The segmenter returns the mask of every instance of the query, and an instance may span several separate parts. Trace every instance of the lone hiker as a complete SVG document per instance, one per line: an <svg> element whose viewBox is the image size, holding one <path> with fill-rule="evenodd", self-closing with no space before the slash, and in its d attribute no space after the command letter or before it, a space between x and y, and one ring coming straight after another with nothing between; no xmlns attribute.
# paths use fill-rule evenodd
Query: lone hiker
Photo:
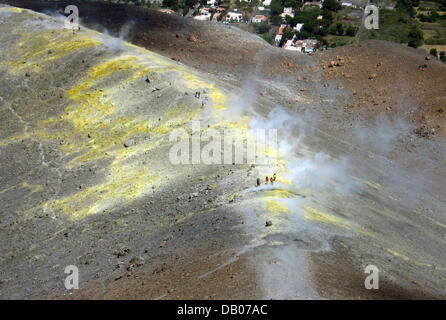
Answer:
<svg viewBox="0 0 446 320"><path fill-rule="evenodd" d="M77 28L76 28L73 27L72 29L74 35L77 31L80 31L80 26Z"/></svg>

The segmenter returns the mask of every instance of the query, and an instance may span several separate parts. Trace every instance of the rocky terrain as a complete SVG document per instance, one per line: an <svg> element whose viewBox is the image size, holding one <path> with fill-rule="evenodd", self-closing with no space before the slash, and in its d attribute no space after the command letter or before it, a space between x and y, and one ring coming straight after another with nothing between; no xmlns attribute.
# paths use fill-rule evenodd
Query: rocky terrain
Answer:
<svg viewBox="0 0 446 320"><path fill-rule="evenodd" d="M0 135L0 192L1 214L0 298L190 299L301 298L306 299L445 298L446 195L446 156L443 109L446 92L445 65L427 59L422 52L387 42L365 42L308 56L292 54L270 46L257 37L226 26L206 23L120 5L91 3L79 4L82 29L76 33L65 29L56 12L67 2L2 1L50 14L54 17L15 7L0 7L0 105L2 112ZM174 165L169 161L170 133L183 127L190 135L192 120L200 120L202 133L214 129L278 128L279 162L277 167L244 164ZM64 287L66 265L77 265L80 272L80 290L67 291ZM365 266L373 264L380 270L380 290L364 289ZM255 187L256 180L276 172L279 176L275 184Z"/></svg>

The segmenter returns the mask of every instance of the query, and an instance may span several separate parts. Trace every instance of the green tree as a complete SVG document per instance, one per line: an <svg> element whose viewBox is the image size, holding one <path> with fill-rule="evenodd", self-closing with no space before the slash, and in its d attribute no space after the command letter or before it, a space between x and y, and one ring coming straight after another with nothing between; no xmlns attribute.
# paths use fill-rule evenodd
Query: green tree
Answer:
<svg viewBox="0 0 446 320"><path fill-rule="evenodd" d="M282 17L277 15L274 15L270 17L270 22L274 25L280 25L282 22Z"/></svg>
<svg viewBox="0 0 446 320"><path fill-rule="evenodd" d="M340 3L336 0L325 0L323 3L323 8L322 6L323 11L325 9L330 11L334 11L335 12L341 9L342 7Z"/></svg>
<svg viewBox="0 0 446 320"><path fill-rule="evenodd" d="M334 21L333 12L328 10L323 10L322 15L323 15L322 24L324 27L328 28L333 22Z"/></svg>
<svg viewBox="0 0 446 320"><path fill-rule="evenodd" d="M313 34L317 32L318 30L318 25L315 19L311 21L307 21L309 22L304 23L303 27L304 31L309 32L307 33Z"/></svg>
<svg viewBox="0 0 446 320"><path fill-rule="evenodd" d="M311 34L304 30L299 31L301 32L296 32L296 35L297 39L302 40L307 39L311 37Z"/></svg>
<svg viewBox="0 0 446 320"><path fill-rule="evenodd" d="M441 61L446 62L446 55L445 51L441 51L440 53L440 57Z"/></svg>
<svg viewBox="0 0 446 320"><path fill-rule="evenodd" d="M328 29L326 28L320 27L317 32L317 36L318 35L322 37L324 37L328 35Z"/></svg>
<svg viewBox="0 0 446 320"><path fill-rule="evenodd" d="M328 30L328 34L333 35L337 35L337 29L335 25L333 25L329 27Z"/></svg>
<svg viewBox="0 0 446 320"><path fill-rule="evenodd" d="M408 46L416 48L422 45L424 41L424 36L422 30L417 27L413 27L410 31L408 35L409 41Z"/></svg>
<svg viewBox="0 0 446 320"><path fill-rule="evenodd" d="M178 6L178 0L163 0L162 3L163 6L166 7L173 8L171 7Z"/></svg>
<svg viewBox="0 0 446 320"><path fill-rule="evenodd" d="M282 13L284 8L281 1L279 0L272 0L270 7L271 13L273 15L277 15Z"/></svg>
<svg viewBox="0 0 446 320"><path fill-rule="evenodd" d="M286 27L283 32L282 39L281 37L280 47L281 47L285 44L287 40L292 39L294 35L294 33L291 28L287 27Z"/></svg>
<svg viewBox="0 0 446 320"><path fill-rule="evenodd" d="M357 28L353 26L348 26L350 27L347 27L345 31L346 31L346 35L351 36L355 36L356 32L357 32Z"/></svg>
<svg viewBox="0 0 446 320"><path fill-rule="evenodd" d="M284 7L291 7L295 10L297 10L301 8L303 4L302 3L301 1L297 0L284 0L283 3Z"/></svg>
<svg viewBox="0 0 446 320"><path fill-rule="evenodd" d="M401 11L406 12L412 17L416 16L415 15L415 11L414 6L412 0L397 0L396 6L395 7L396 9Z"/></svg>
<svg viewBox="0 0 446 320"><path fill-rule="evenodd" d="M438 53L436 48L431 48L430 50L430 54L436 57L438 56Z"/></svg>
<svg viewBox="0 0 446 320"><path fill-rule="evenodd" d="M191 8L196 4L198 3L198 0L186 0L185 3L189 8Z"/></svg>
<svg viewBox="0 0 446 320"><path fill-rule="evenodd" d="M436 9L432 9L434 10L430 11L430 17L431 15L434 20L435 20L439 18L440 16L437 11Z"/></svg>
<svg viewBox="0 0 446 320"><path fill-rule="evenodd" d="M273 39L271 35L267 33L266 33L262 35L262 38L267 42L271 44L273 44Z"/></svg>
<svg viewBox="0 0 446 320"><path fill-rule="evenodd" d="M338 35L342 36L344 33L344 28L342 24L343 23L338 22L336 25L336 31L337 35Z"/></svg>
<svg viewBox="0 0 446 320"><path fill-rule="evenodd" d="M297 23L295 18L291 16L287 15L286 14L285 20L286 24L290 25L293 29L295 27Z"/></svg>
<svg viewBox="0 0 446 320"><path fill-rule="evenodd" d="M267 33L270 29L271 27L266 21L259 24L254 24L254 29L255 29L257 33L262 34Z"/></svg>

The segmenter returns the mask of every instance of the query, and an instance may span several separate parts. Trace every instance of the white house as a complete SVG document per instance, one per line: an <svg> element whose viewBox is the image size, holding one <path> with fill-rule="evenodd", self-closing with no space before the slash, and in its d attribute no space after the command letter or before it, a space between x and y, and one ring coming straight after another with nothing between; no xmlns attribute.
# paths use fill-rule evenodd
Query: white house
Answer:
<svg viewBox="0 0 446 320"><path fill-rule="evenodd" d="M304 24L303 23L299 23L292 29L295 31L300 32Z"/></svg>
<svg viewBox="0 0 446 320"><path fill-rule="evenodd" d="M193 18L197 20L208 21L210 20L211 16L211 14L209 13L207 14L203 14L194 16Z"/></svg>
<svg viewBox="0 0 446 320"><path fill-rule="evenodd" d="M287 15L288 16L294 17L294 15L293 8L291 7L285 7L282 14L280 14L281 17L285 19Z"/></svg>
<svg viewBox="0 0 446 320"><path fill-rule="evenodd" d="M304 52L308 54L311 53L315 52L315 48L318 43L318 40L314 39L307 39L303 40L303 46L305 51Z"/></svg>
<svg viewBox="0 0 446 320"><path fill-rule="evenodd" d="M294 39L294 38L290 40L287 40L287 41L283 47L283 48L287 50L294 51L302 52L301 47L299 47L295 46Z"/></svg>
<svg viewBox="0 0 446 320"><path fill-rule="evenodd" d="M289 15L293 14L293 8L291 7L285 7L283 11L284 14L288 14Z"/></svg>
<svg viewBox="0 0 446 320"><path fill-rule="evenodd" d="M279 44L282 38L282 35L281 34L277 34L275 37L275 39L274 39L277 44Z"/></svg>
<svg viewBox="0 0 446 320"><path fill-rule="evenodd" d="M294 42L294 46L298 52L303 53L305 52L305 49L304 44L302 40L298 40Z"/></svg>
<svg viewBox="0 0 446 320"><path fill-rule="evenodd" d="M352 7L353 6L352 3L348 2L342 2L341 5L347 7Z"/></svg>
<svg viewBox="0 0 446 320"><path fill-rule="evenodd" d="M263 6L270 6L271 5L271 1L273 0L264 0L263 2Z"/></svg>
<svg viewBox="0 0 446 320"><path fill-rule="evenodd" d="M261 23L265 21L267 21L267 17L263 15L257 15L253 17L252 20L253 23Z"/></svg>
<svg viewBox="0 0 446 320"><path fill-rule="evenodd" d="M226 21L229 22L233 21L236 22L240 22L242 20L243 16L243 14L241 13L232 12L228 12L226 17Z"/></svg>
<svg viewBox="0 0 446 320"><path fill-rule="evenodd" d="M199 11L200 14L205 15L209 14L210 12L210 8L201 8Z"/></svg>
<svg viewBox="0 0 446 320"><path fill-rule="evenodd" d="M300 40L296 40L294 36L293 39L287 41L283 47L284 49L294 51L301 53L305 53L310 54L314 52L315 52L315 48L318 42L318 40L312 39Z"/></svg>
<svg viewBox="0 0 446 320"><path fill-rule="evenodd" d="M207 0L207 5L214 7L216 6L217 0Z"/></svg>

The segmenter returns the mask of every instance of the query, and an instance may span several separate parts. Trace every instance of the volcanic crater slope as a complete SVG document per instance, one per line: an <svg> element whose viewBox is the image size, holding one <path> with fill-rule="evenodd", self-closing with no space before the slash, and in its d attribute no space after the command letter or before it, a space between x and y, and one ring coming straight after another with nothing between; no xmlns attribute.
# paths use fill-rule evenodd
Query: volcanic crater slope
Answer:
<svg viewBox="0 0 446 320"><path fill-rule="evenodd" d="M210 24L208 29L194 21L122 5L82 2L83 22L94 29L110 28L116 36L130 17L137 21L129 35L132 44L83 27L77 33L63 28L63 21L39 13L14 7L0 7L0 103L1 112L0 143L0 241L0 296L6 298L389 298L444 298L446 274L445 255L445 176L444 120L437 111L445 94L445 66L430 60L425 71L417 69L426 57L419 52L394 44L373 41L308 56L291 54L269 46L260 39L236 29ZM168 156L175 142L168 138L175 131L192 138L191 123L199 120L201 134L228 129L278 129L278 147L264 146L266 155L278 154L277 166L237 164L173 165ZM82 290L67 291L64 286L66 265L79 266ZM380 290L364 289L364 268L372 263L380 270ZM63 8L65 1L5 1L42 11ZM419 124L434 127L438 134L423 137L414 133ZM278 174L274 185L263 183L266 175ZM223 34L214 43L215 30ZM426 100L416 94L424 91ZM255 187L257 177L263 185Z"/></svg>
<svg viewBox="0 0 446 320"><path fill-rule="evenodd" d="M191 120L199 120L204 129L225 127L226 89L220 89L216 81L200 76L193 70L161 56L126 43L120 43L118 49L110 47L103 35L85 28L75 33L63 28L63 22L30 11L12 7L0 7L0 24L2 49L0 53L2 125L0 135L2 223L2 297L23 297L63 286L63 269L70 264L79 265L85 282L117 272L125 272L131 258L144 255L143 261L162 255L176 257L167 244L178 242L171 249L182 253L176 259L200 252L199 247L205 244L208 251L213 247L207 241L222 247L230 247L236 239L219 240L219 220L230 219L223 209L213 215L221 202L227 202L225 196L243 187L243 183L216 188L216 178L233 172L224 166L172 165L169 160L169 151L174 141L169 141L170 132L180 128L190 132ZM200 224L193 222L200 213L212 214L212 219L200 218ZM233 122L232 127L245 127L245 123ZM180 224L189 221L187 234ZM132 254L123 258L122 250ZM210 224L216 230L211 237ZM201 91L200 100L195 95L196 91ZM207 267L204 260L199 270Z"/></svg>

